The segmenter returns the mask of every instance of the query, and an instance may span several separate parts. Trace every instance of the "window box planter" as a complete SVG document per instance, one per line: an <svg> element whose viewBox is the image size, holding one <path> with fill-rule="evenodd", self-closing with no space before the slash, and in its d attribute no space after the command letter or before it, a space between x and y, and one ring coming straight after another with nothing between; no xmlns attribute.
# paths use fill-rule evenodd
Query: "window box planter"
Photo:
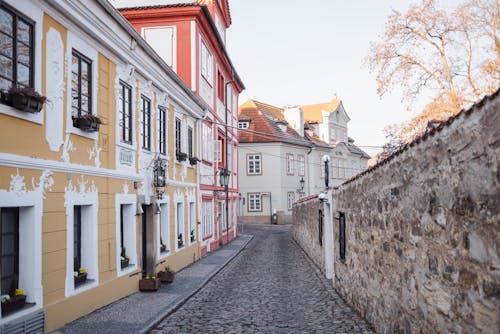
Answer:
<svg viewBox="0 0 500 334"><path fill-rule="evenodd" d="M174 272L173 272L168 269L164 270L166 271L162 271L158 272L157 276L163 284L164 283L171 283L173 282L175 277Z"/></svg>
<svg viewBox="0 0 500 334"><path fill-rule="evenodd" d="M1 303L1 307L2 315L5 316L5 315L18 310L24 307L26 303L26 295L17 295L19 296L11 297L10 301L6 301Z"/></svg>
<svg viewBox="0 0 500 334"><path fill-rule="evenodd" d="M163 253L167 251L166 249L166 245L161 245L160 248L160 252Z"/></svg>
<svg viewBox="0 0 500 334"><path fill-rule="evenodd" d="M186 161L186 160L188 157L189 156L185 153L181 152L176 152L176 157L177 161L182 162L182 161Z"/></svg>
<svg viewBox="0 0 500 334"><path fill-rule="evenodd" d="M74 277L74 281L75 287L76 287L86 282L87 278L87 273L81 273Z"/></svg>
<svg viewBox="0 0 500 334"><path fill-rule="evenodd" d="M121 258L121 269L125 268L129 266L129 259L127 259Z"/></svg>
<svg viewBox="0 0 500 334"><path fill-rule="evenodd" d="M157 291L159 288L161 284L160 279L155 277L145 277L147 278L140 279L139 282L139 290L142 291Z"/></svg>
<svg viewBox="0 0 500 334"><path fill-rule="evenodd" d="M20 87L12 87L9 91L1 93L1 99L2 103L9 105L21 111L32 113L36 113L40 112L46 100L46 96L42 96L31 88L27 87L22 88Z"/></svg>
<svg viewBox="0 0 500 334"><path fill-rule="evenodd" d="M192 166L196 165L199 160L198 158L194 157L189 157L190 166L191 164Z"/></svg>
<svg viewBox="0 0 500 334"><path fill-rule="evenodd" d="M74 117L73 120L73 126L79 128L84 131L89 132L95 132L99 130L100 124L102 124L102 122L99 117L90 114L86 114L78 117Z"/></svg>

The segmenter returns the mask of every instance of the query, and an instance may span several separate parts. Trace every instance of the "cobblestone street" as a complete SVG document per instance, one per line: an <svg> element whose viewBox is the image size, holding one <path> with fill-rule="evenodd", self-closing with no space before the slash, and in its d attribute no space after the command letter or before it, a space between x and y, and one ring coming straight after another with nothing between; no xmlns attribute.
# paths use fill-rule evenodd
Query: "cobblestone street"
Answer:
<svg viewBox="0 0 500 334"><path fill-rule="evenodd" d="M292 240L290 226L273 226L245 225L243 233L255 235L253 239L241 253L196 294L174 313L160 322L151 332L152 334L169 333L371 333L367 324L363 321L334 293L329 292L303 253Z"/></svg>

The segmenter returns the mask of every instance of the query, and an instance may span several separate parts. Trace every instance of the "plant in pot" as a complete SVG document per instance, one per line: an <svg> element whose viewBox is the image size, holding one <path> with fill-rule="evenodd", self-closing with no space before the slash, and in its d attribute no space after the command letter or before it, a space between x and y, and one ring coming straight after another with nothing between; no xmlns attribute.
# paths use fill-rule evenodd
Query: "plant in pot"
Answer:
<svg viewBox="0 0 500 334"><path fill-rule="evenodd" d="M157 275L162 283L164 282L167 283L171 283L173 282L175 277L174 272L170 269L171 268L167 265L163 270L159 271Z"/></svg>
<svg viewBox="0 0 500 334"><path fill-rule="evenodd" d="M193 242L195 241L195 230L193 230L195 229L191 230L190 235L190 241Z"/></svg>
<svg viewBox="0 0 500 334"><path fill-rule="evenodd" d="M100 124L102 124L102 120L97 116L92 114L82 114L76 117L73 117L73 126L77 127L84 131L89 132L95 132L99 130Z"/></svg>
<svg viewBox="0 0 500 334"><path fill-rule="evenodd" d="M179 248L183 246L184 244L183 240L183 236L182 233L179 233L178 238L178 246Z"/></svg>
<svg viewBox="0 0 500 334"><path fill-rule="evenodd" d="M7 104L19 110L32 113L36 113L40 112L46 100L46 97L41 95L32 88L30 87L25 87L13 86L6 92L2 91L1 96L2 102Z"/></svg>
<svg viewBox="0 0 500 334"><path fill-rule="evenodd" d="M199 160L198 158L194 157L189 157L190 166L191 165L196 165Z"/></svg>
<svg viewBox="0 0 500 334"><path fill-rule="evenodd" d="M122 269L127 267L129 264L129 257L126 252L126 248L124 247L122 247L121 255L120 257L121 263L121 267Z"/></svg>
<svg viewBox="0 0 500 334"><path fill-rule="evenodd" d="M185 153L178 151L176 153L176 157L177 161L182 162L182 161L186 161L186 160L188 157L189 156Z"/></svg>
<svg viewBox="0 0 500 334"><path fill-rule="evenodd" d="M161 253L166 252L166 245L164 241L160 238L160 251Z"/></svg>
<svg viewBox="0 0 500 334"><path fill-rule="evenodd" d="M156 291L160 288L161 283L160 279L154 275L148 274L143 277L143 278L139 280L139 290L142 291Z"/></svg>
<svg viewBox="0 0 500 334"><path fill-rule="evenodd" d="M9 293L1 296L1 307L2 315L6 316L5 315L20 309L23 308L26 303L26 294L24 290L17 287L17 279L16 275L12 281Z"/></svg>
<svg viewBox="0 0 500 334"><path fill-rule="evenodd" d="M84 267L80 267L80 263L77 257L75 257L74 262L74 281L75 287L76 287L84 283L87 279L87 272L85 268Z"/></svg>

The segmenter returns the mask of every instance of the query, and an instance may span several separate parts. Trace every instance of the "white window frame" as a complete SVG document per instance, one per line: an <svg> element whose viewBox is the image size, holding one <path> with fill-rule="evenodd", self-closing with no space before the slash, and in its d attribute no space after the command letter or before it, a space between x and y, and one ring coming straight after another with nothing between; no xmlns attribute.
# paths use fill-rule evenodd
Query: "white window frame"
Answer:
<svg viewBox="0 0 500 334"><path fill-rule="evenodd" d="M238 128L241 129L249 129L249 122L247 121L239 121L238 124Z"/></svg>
<svg viewBox="0 0 500 334"><path fill-rule="evenodd" d="M189 201L188 204L188 219L189 235L188 239L189 245L190 245L197 242L196 233L196 207L195 202ZM194 240L191 241L191 232L194 231Z"/></svg>
<svg viewBox="0 0 500 334"><path fill-rule="evenodd" d="M203 152L202 153L202 159L208 162L212 163L213 161L213 155L214 145L212 128L211 126L204 123L202 125L202 139L203 137L202 148Z"/></svg>
<svg viewBox="0 0 500 334"><path fill-rule="evenodd" d="M204 41L202 41L201 44L201 55L200 64L202 77L211 85L209 86L213 86L214 74L214 66L213 55L212 55Z"/></svg>
<svg viewBox="0 0 500 334"><path fill-rule="evenodd" d="M287 153L286 156L286 171L287 175L294 175L294 155L289 153Z"/></svg>
<svg viewBox="0 0 500 334"><path fill-rule="evenodd" d="M261 212L263 208L262 207L262 195L259 193L248 193L248 212ZM253 206L252 204L253 202Z"/></svg>
<svg viewBox="0 0 500 334"><path fill-rule="evenodd" d="M184 201L181 195L181 200L177 199L175 201L174 213L175 227L175 247L176 251L177 251L186 247L186 238L184 226ZM179 248L178 242L180 233L182 233L182 237L183 245Z"/></svg>
<svg viewBox="0 0 500 334"><path fill-rule="evenodd" d="M135 212L136 214L136 195L130 194L118 194L115 196L116 238L116 260L117 276L121 276L131 272L138 268L137 241L137 228ZM120 216L121 205L125 205L124 212L124 241L127 255L129 256L129 266L122 269L121 266L121 250L120 246L121 242L121 228L120 224L121 214Z"/></svg>
<svg viewBox="0 0 500 334"><path fill-rule="evenodd" d="M65 296L69 297L98 286L99 282L98 257L98 193L96 189L95 191L84 193L73 191L65 193L66 216L67 226L66 270ZM82 206L81 210L82 214L82 245L84 244L86 253L81 264L87 271L87 282L76 288L74 284L74 254L73 250L74 234L74 206Z"/></svg>
<svg viewBox="0 0 500 334"><path fill-rule="evenodd" d="M262 154L247 154L246 158L247 161L246 166L247 164L247 175L261 175L262 173ZM253 171L251 171L250 164L251 166L251 162L253 162Z"/></svg>
<svg viewBox="0 0 500 334"><path fill-rule="evenodd" d="M171 247L170 242L170 201L168 197L159 200L159 204L160 212L158 216L157 233L158 255L157 253L158 259L163 259L169 256ZM161 252L160 249L162 240L165 244L166 248L166 252Z"/></svg>
<svg viewBox="0 0 500 334"><path fill-rule="evenodd" d="M305 156L303 155L299 155L297 156L298 162L298 175L301 176L305 176Z"/></svg>
<svg viewBox="0 0 500 334"><path fill-rule="evenodd" d="M207 201L202 201L203 222L202 231L202 238L205 239L211 237L213 234L213 202L214 201L211 200Z"/></svg>
<svg viewBox="0 0 500 334"><path fill-rule="evenodd" d="M287 192L287 208L289 211L292 210L293 206L293 204L295 201L295 192Z"/></svg>

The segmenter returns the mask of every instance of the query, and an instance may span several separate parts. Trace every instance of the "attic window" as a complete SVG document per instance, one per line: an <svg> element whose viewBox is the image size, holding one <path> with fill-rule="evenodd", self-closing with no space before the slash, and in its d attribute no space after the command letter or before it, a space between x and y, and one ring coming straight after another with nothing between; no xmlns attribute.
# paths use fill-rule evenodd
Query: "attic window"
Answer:
<svg viewBox="0 0 500 334"><path fill-rule="evenodd" d="M279 120L275 122L276 124L282 132L286 132L287 130L287 123L283 121Z"/></svg>
<svg viewBox="0 0 500 334"><path fill-rule="evenodd" d="M238 128L241 129L248 129L249 127L249 123L251 122L247 121L239 121L238 124Z"/></svg>

